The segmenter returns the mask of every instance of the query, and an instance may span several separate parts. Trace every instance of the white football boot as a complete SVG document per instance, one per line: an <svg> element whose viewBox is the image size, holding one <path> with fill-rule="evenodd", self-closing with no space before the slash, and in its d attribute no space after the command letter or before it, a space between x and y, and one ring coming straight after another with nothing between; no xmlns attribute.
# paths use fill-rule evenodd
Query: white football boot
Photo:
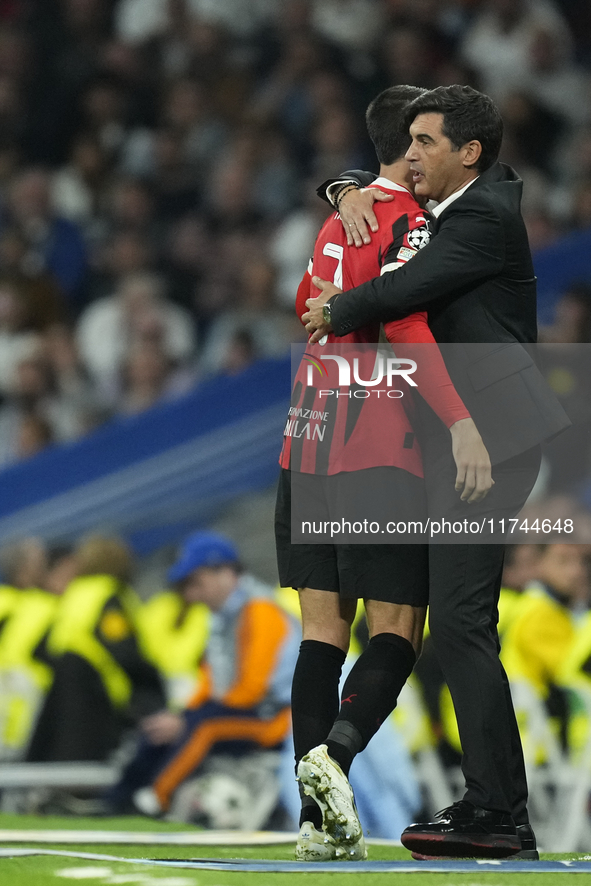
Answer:
<svg viewBox="0 0 591 886"><path fill-rule="evenodd" d="M351 785L338 764L328 755L327 746L323 744L313 749L303 757L298 766L298 777L304 788L304 792L315 800L323 813L323 831L332 840L336 847L336 859L341 860L362 860L368 857L363 832L356 808Z"/></svg>
<svg viewBox="0 0 591 886"><path fill-rule="evenodd" d="M321 830L317 830L315 826L309 822L304 822L301 826L296 844L295 855L297 861L317 861L322 862L335 860L337 847L332 839Z"/></svg>

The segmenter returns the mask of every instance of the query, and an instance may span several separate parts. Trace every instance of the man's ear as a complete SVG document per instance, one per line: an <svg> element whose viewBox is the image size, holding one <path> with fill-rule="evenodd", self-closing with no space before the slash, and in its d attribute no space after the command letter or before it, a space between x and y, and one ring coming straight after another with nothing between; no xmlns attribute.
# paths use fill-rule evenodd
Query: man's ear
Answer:
<svg viewBox="0 0 591 886"><path fill-rule="evenodd" d="M477 164L482 152L482 146L479 140L471 140L464 145L462 149L464 153L463 160L463 165L468 168L474 168L475 164Z"/></svg>

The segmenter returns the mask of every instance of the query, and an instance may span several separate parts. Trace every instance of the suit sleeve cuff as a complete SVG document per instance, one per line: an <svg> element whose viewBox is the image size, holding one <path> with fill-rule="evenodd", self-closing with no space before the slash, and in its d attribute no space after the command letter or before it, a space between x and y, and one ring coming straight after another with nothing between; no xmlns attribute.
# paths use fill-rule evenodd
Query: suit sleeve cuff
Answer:
<svg viewBox="0 0 591 886"><path fill-rule="evenodd" d="M338 337L343 335L350 331L349 329L345 329L345 324L339 322L334 313L336 303L342 293L337 293L330 298L327 302L331 309L331 324L334 334Z"/></svg>
<svg viewBox="0 0 591 886"><path fill-rule="evenodd" d="M339 178L331 178L323 182L317 189L317 195L326 202L331 203L327 193L329 188L346 183L352 183L357 185L361 188L366 187L375 180L376 175L362 170L346 170Z"/></svg>

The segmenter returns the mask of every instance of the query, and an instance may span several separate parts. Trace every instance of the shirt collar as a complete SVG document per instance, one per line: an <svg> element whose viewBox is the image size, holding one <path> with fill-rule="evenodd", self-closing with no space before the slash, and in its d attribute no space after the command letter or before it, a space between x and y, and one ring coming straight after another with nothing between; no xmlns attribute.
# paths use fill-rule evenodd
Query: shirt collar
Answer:
<svg viewBox="0 0 591 886"><path fill-rule="evenodd" d="M426 205L426 208L429 213L437 219L445 209L458 198L477 180L478 176L472 180L462 188L452 194L440 203L432 200L428 201Z"/></svg>
<svg viewBox="0 0 591 886"><path fill-rule="evenodd" d="M410 190L399 184L390 180L383 176L380 176L372 182L372 186L384 189L394 190L399 191L410 194L414 196Z"/></svg>

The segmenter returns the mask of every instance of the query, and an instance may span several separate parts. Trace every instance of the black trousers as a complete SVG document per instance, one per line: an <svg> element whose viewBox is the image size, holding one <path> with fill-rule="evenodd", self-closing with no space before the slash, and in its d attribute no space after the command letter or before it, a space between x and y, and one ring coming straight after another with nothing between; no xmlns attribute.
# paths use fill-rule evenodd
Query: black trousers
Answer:
<svg viewBox="0 0 591 886"><path fill-rule="evenodd" d="M522 748L507 677L499 658L498 619L497 607L503 567L504 544L467 544L431 544L429 554L430 587L429 594L431 635L439 663L453 699L463 751L462 768L466 784L465 799L479 806L511 813L517 824L527 823L527 783ZM536 447L493 468L494 488L482 502L469 505L458 502L458 494L454 492L455 468L450 453L431 462L426 458L426 475L430 513L457 519L463 513L472 519L511 517L520 510L535 482L540 466L540 449Z"/></svg>

